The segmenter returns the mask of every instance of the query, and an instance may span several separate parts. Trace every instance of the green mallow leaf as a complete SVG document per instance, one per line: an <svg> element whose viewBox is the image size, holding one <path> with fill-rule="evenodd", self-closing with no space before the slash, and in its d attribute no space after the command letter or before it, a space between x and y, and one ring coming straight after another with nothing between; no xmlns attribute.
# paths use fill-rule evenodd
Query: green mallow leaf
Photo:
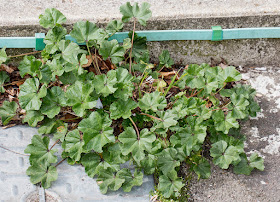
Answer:
<svg viewBox="0 0 280 202"><path fill-rule="evenodd" d="M253 170L253 166L252 168L249 164L249 162L245 153L241 153L243 154L240 154L240 159L241 159L239 163L233 167L235 168L233 169L234 173L239 174L250 175L252 170Z"/></svg>
<svg viewBox="0 0 280 202"><path fill-rule="evenodd" d="M83 148L84 142L81 137L79 130L75 129L76 130L71 131L66 135L65 140L62 145L65 150L65 152L68 152L71 159L72 159L77 162L78 161L79 161L81 157L81 153L83 152Z"/></svg>
<svg viewBox="0 0 280 202"><path fill-rule="evenodd" d="M203 143L206 136L206 128L205 126L197 125L193 128L188 126L188 127L182 129L175 134L170 137L170 141L173 146L180 146L183 150L186 156L189 156L193 150L196 151L197 151L200 149L200 145Z"/></svg>
<svg viewBox="0 0 280 202"><path fill-rule="evenodd" d="M58 127L56 132L55 132L53 136L55 138L53 139L59 140L63 143L65 139L65 137L68 131L68 125L69 124L65 123L63 125Z"/></svg>
<svg viewBox="0 0 280 202"><path fill-rule="evenodd" d="M75 165L76 163L76 161L70 158L70 154L67 152L63 151L61 154L61 158L67 160L67 163L70 165Z"/></svg>
<svg viewBox="0 0 280 202"><path fill-rule="evenodd" d="M41 98L45 97L47 93L47 90L45 85L43 85L39 90L39 84L40 86L39 80L36 78L29 78L20 86L19 101L20 106L24 109L27 110L39 110L41 106L42 103Z"/></svg>
<svg viewBox="0 0 280 202"><path fill-rule="evenodd" d="M152 155L153 154L149 154L142 160L141 161L141 165L143 169L144 167L144 173L148 175L153 174L155 172L156 164L156 156ZM153 148L155 148L154 146ZM160 146L161 148L161 145Z"/></svg>
<svg viewBox="0 0 280 202"><path fill-rule="evenodd" d="M198 89L205 88L204 68L204 66L202 65L190 64L192 65L189 65L187 71L186 70L187 75L184 77L185 83L187 86L193 89L197 88Z"/></svg>
<svg viewBox="0 0 280 202"><path fill-rule="evenodd" d="M223 111L221 110L216 110L212 115L212 117L215 123L215 127L217 131L221 131L226 134L228 134L229 130L232 128L237 128L239 127L239 123L237 122L236 118L233 117L232 112L229 112L225 118L225 116Z"/></svg>
<svg viewBox="0 0 280 202"><path fill-rule="evenodd" d="M126 50L131 48L132 46L131 39L129 38L125 38L123 41L123 48Z"/></svg>
<svg viewBox="0 0 280 202"><path fill-rule="evenodd" d="M94 86L91 84L93 83L89 83L78 81L77 80L74 84L69 87L68 88L65 95L66 95L67 100L66 104L70 106L72 106L72 108L76 115L81 117L85 115L86 111L86 109L91 109L95 107L97 103L97 98L92 96L93 90L94 92Z"/></svg>
<svg viewBox="0 0 280 202"><path fill-rule="evenodd" d="M98 172L96 170L96 169L101 162L101 160L100 156L96 153L90 152L92 153L88 153L84 155L83 156L81 160L82 165L85 167L85 172L86 172L88 176L93 178L96 174L98 174Z"/></svg>
<svg viewBox="0 0 280 202"><path fill-rule="evenodd" d="M129 3L131 2L128 2L120 7L120 11L122 14L123 15L122 20L124 22L130 22L128 21L132 18L136 18L141 25L146 26L146 22L150 17L151 19L152 14L151 10L148 8L150 8L150 4L145 2L141 4L140 8L137 2L133 6Z"/></svg>
<svg viewBox="0 0 280 202"><path fill-rule="evenodd" d="M94 152L91 152L84 155L81 160L82 165L85 167L85 171L90 177L94 177L97 173L97 175L105 170L109 169L113 171L113 172L117 172L120 168L120 164L124 163L125 161L121 154L120 143L116 143L106 148L102 154L98 154Z"/></svg>
<svg viewBox="0 0 280 202"><path fill-rule="evenodd" d="M260 112L261 110L261 109L258 103L256 102L252 99L250 99L250 103L248 107L249 109L249 114L251 117L255 117L257 116L257 112Z"/></svg>
<svg viewBox="0 0 280 202"><path fill-rule="evenodd" d="M111 190L115 191L119 189L125 181L125 180L123 177L123 176L118 175L118 173L115 174L112 170L108 169L100 173L99 177L98 175L97 183L99 186L100 190L102 194L106 194L108 190L108 188Z"/></svg>
<svg viewBox="0 0 280 202"><path fill-rule="evenodd" d="M243 154L240 154L241 161L236 165L235 164L233 171L235 172L233 173L239 174L250 175L252 170L255 168L262 171L264 170L264 162L263 158L259 157L257 153L253 153L250 157L249 162L245 153L241 153Z"/></svg>
<svg viewBox="0 0 280 202"><path fill-rule="evenodd" d="M4 83L10 80L10 78L8 74L4 71L0 71L0 92L3 93L5 92L5 88L3 87Z"/></svg>
<svg viewBox="0 0 280 202"><path fill-rule="evenodd" d="M238 81L242 79L242 76L239 71L236 70L236 68L232 66L230 66L226 67L221 73L220 78L223 82L229 83L228 82Z"/></svg>
<svg viewBox="0 0 280 202"><path fill-rule="evenodd" d="M133 76L129 73L127 69L121 68L120 67L115 70L116 72L117 84L116 82L115 87L117 87L117 89L114 93L114 97L117 98L121 99L125 101L127 101L129 97L132 97L132 93L134 89L134 86L132 80L133 80Z"/></svg>
<svg viewBox="0 0 280 202"><path fill-rule="evenodd" d="M66 99L64 91L59 87L57 86L55 86L50 89L47 90L47 95L43 98L43 102L40 111L43 113L41 114L47 115L48 118L53 118L60 112L61 106L66 106Z"/></svg>
<svg viewBox="0 0 280 202"><path fill-rule="evenodd" d="M112 35L121 30L122 30L122 29L124 25L122 21L118 20L113 20L109 22L106 28L106 30L108 33L108 34Z"/></svg>
<svg viewBox="0 0 280 202"><path fill-rule="evenodd" d="M10 102L8 101L4 101L1 107L0 108L0 114L2 122L3 125L7 125L12 119L16 114L16 111L18 107L17 103L14 101Z"/></svg>
<svg viewBox="0 0 280 202"><path fill-rule="evenodd" d="M90 47L96 44L101 41L104 37L101 32L102 30L97 27L94 23L87 21L81 21L74 24L73 29L70 33L71 36L76 39L78 43L88 43L88 44Z"/></svg>
<svg viewBox="0 0 280 202"><path fill-rule="evenodd" d="M180 161L178 161L177 154L177 150L171 147L166 149L165 149L161 152L158 155L158 159L157 163L159 168L162 172L163 174L167 176L168 174L169 173L175 171L175 168L179 166L180 166Z"/></svg>
<svg viewBox="0 0 280 202"><path fill-rule="evenodd" d="M41 163L32 165L27 169L26 173L29 177L30 175L30 180L32 184L36 184L40 182L41 182L42 187L46 189L50 187L52 182L57 180L58 175L56 167L47 165L45 164L39 164Z"/></svg>
<svg viewBox="0 0 280 202"><path fill-rule="evenodd" d="M59 50L59 44L58 46L59 41L64 40L67 33L67 32L66 28L65 28L60 25L58 25L49 30L47 34L44 39L44 43L46 44L45 49L49 54L53 54Z"/></svg>
<svg viewBox="0 0 280 202"><path fill-rule="evenodd" d="M131 172L128 168L123 168L122 170L118 171L117 175L115 176L121 178L121 179L125 179L125 181L122 186L123 191L126 192L130 192L133 186L141 186L143 182L143 174L142 172L135 169L133 176Z"/></svg>
<svg viewBox="0 0 280 202"><path fill-rule="evenodd" d="M212 143L212 147L210 150L210 154L213 158L213 162L216 166L217 165L223 169L228 169L229 165L233 162L239 160L240 160L238 149L234 146L228 146L227 142L221 140L217 142L213 144Z"/></svg>
<svg viewBox="0 0 280 202"><path fill-rule="evenodd" d="M125 129L125 131L120 134L118 138L119 140L122 144L122 153L123 155L127 155L132 152L132 156L134 160L135 160L137 164L140 164L140 161L144 159L145 155L144 151L150 152L152 148L152 144L156 139L156 138L155 134L151 133L147 128L141 130L140 134L138 139L136 132L132 127L129 127Z"/></svg>
<svg viewBox="0 0 280 202"><path fill-rule="evenodd" d="M128 99L128 100L124 102L124 101L119 99L115 102L113 102L110 106L110 117L115 120L121 118L125 119L129 118L132 114L131 111L137 107L137 103L132 100L133 99Z"/></svg>
<svg viewBox="0 0 280 202"><path fill-rule="evenodd" d="M66 62L65 67L65 71L68 72L74 70L79 70L81 67L81 65L85 64L89 61L83 59L84 55L79 61L78 55L81 54L86 54L87 52L81 49L80 49L79 45L73 42L68 41L70 40L64 41L66 40L61 40L59 43L59 47L62 53L61 54L62 57L68 64ZM59 55L56 56L59 57Z"/></svg>
<svg viewBox="0 0 280 202"><path fill-rule="evenodd" d="M8 59L7 55L5 51L6 47L5 47L1 49L0 52L0 65L5 62L6 62L7 58Z"/></svg>
<svg viewBox="0 0 280 202"><path fill-rule="evenodd" d="M155 119L154 121L156 124L155 128L166 128L164 129L171 127L169 126L173 126L177 124L177 115L171 110L168 110L164 111L159 111L157 112L158 118L162 119L160 120Z"/></svg>
<svg viewBox="0 0 280 202"><path fill-rule="evenodd" d="M260 108L257 102L254 101L256 92L255 89L251 88L250 86L246 85L237 84L234 88L228 89L224 89L220 91L220 95L224 96L225 97L232 97L234 93L238 99L239 96L245 97L249 102L249 106L247 106L245 111L249 113L250 116L255 117L257 112L261 111L260 110Z"/></svg>
<svg viewBox="0 0 280 202"><path fill-rule="evenodd" d="M174 104L172 109L179 119L183 118L188 115L192 115L197 113L198 109L201 105L206 103L207 102L202 103L201 104L200 99L194 97L188 98L184 96L180 98L174 103Z"/></svg>
<svg viewBox="0 0 280 202"><path fill-rule="evenodd" d="M49 137L45 136L46 137L42 137L38 135L35 135L32 137L31 144L28 145L24 151L25 153L29 153L30 155L29 160L31 165L35 165L40 164L48 165L52 163L56 163L57 161L57 156L56 156L53 154L57 151L53 149L51 150L49 150L49 144L50 140Z"/></svg>
<svg viewBox="0 0 280 202"><path fill-rule="evenodd" d="M45 72L43 73L42 71L42 78L43 80L48 81L54 81L56 77L56 76L60 76L67 70L64 65L62 60L59 58L57 59L53 59L52 61L48 60L44 66L44 68ZM43 75L45 76L49 76L49 78L45 78L43 79ZM45 75L43 74L45 73ZM45 82L47 83L49 82Z"/></svg>
<svg viewBox="0 0 280 202"><path fill-rule="evenodd" d="M151 110L155 112L159 111L157 110L162 110L167 106L167 102L164 96L161 95L160 92L156 91L152 93L146 93L139 101L139 106L141 109L146 111Z"/></svg>
<svg viewBox="0 0 280 202"><path fill-rule="evenodd" d="M99 53L103 58L105 60L110 59L112 63L116 64L122 61L124 57L123 57L125 52L124 48L119 45L118 41L114 39L115 40L107 41L103 41L100 46Z"/></svg>
<svg viewBox="0 0 280 202"><path fill-rule="evenodd" d="M79 125L78 129L83 132L83 138L85 142L85 149L90 150L94 150L99 153L103 151L102 149L104 145L115 142L115 137L113 133L113 128L110 127L112 123L112 120L110 119L108 114L100 114L99 112L95 111L96 112L92 112L88 118L82 120L79 124Z"/></svg>
<svg viewBox="0 0 280 202"><path fill-rule="evenodd" d="M255 168L261 171L265 170L264 169L264 159L260 157L259 157L257 153L253 153L250 157L250 163L249 165L253 168Z"/></svg>
<svg viewBox="0 0 280 202"><path fill-rule="evenodd" d="M174 65L174 60L171 58L168 50L163 50L159 57L159 66L162 67L164 66L168 68L171 68L172 65Z"/></svg>
<svg viewBox="0 0 280 202"><path fill-rule="evenodd" d="M66 22L66 18L65 17L61 12L54 8L47 8L45 11L45 13L40 15L39 17L40 21L39 20L40 25L44 27L45 28L52 28L58 25L62 24Z"/></svg>
<svg viewBox="0 0 280 202"><path fill-rule="evenodd" d="M36 127L38 122L42 121L44 119L44 115L42 115L42 114L40 111L36 111L30 110L28 111L27 111L22 122L25 123L23 122L27 122L29 126L34 127Z"/></svg>
<svg viewBox="0 0 280 202"><path fill-rule="evenodd" d="M181 179L176 176L178 175L172 174L168 174L167 176L165 175L160 175L159 178L159 183L158 187L159 191L161 191L164 197L167 198L172 197L170 196L176 197L180 195L180 191L184 184L183 184Z"/></svg>
<svg viewBox="0 0 280 202"><path fill-rule="evenodd" d="M43 65L41 68L41 75L40 82L45 84L48 85L52 79L55 79L53 78L52 77L52 72L49 66L47 65Z"/></svg>
<svg viewBox="0 0 280 202"><path fill-rule="evenodd" d="M134 37L133 44L132 55L136 60L136 61L140 63L141 60L143 60L143 56L147 56L148 55L147 44L146 45L147 40L146 37L142 37L138 36L135 32ZM132 30L128 35L131 40L132 40Z"/></svg>
<svg viewBox="0 0 280 202"><path fill-rule="evenodd" d="M101 74L103 75L97 75L94 80L93 82L95 89L97 93L102 95L105 97L107 97L109 95L114 93L117 89L115 86L116 82L117 84L116 72L115 70L111 70L106 74L108 75Z"/></svg>
<svg viewBox="0 0 280 202"><path fill-rule="evenodd" d="M211 67L207 64L205 64L205 68L204 73L205 71L204 75L206 84L205 85L205 89L206 93L210 94L211 92L216 91L216 89L220 87L220 85L222 85L220 80L218 79L217 75L220 75L222 71L223 71L221 67L217 66L215 67Z"/></svg>
<svg viewBox="0 0 280 202"><path fill-rule="evenodd" d="M248 100L242 95L238 95L235 93L234 93L230 96L232 104L233 105L228 106L229 111L230 110L232 109L232 117L238 119L243 119L247 117L249 113L248 110L248 105L250 104Z"/></svg>
<svg viewBox="0 0 280 202"><path fill-rule="evenodd" d="M51 134L57 131L57 128L64 125L62 121L57 119L53 119L45 118L43 122L43 123L38 130L38 133L41 134Z"/></svg>
<svg viewBox="0 0 280 202"><path fill-rule="evenodd" d="M39 60L38 60L33 56L25 56L23 60L21 61L19 66L18 67L19 71L20 69L20 75L22 78L27 74L31 75L33 77L37 77L35 76L40 75L40 68L42 64L43 63Z"/></svg>
<svg viewBox="0 0 280 202"><path fill-rule="evenodd" d="M208 179L210 177L211 173L211 169L210 164L205 158L201 158L198 163L199 164L194 165L193 169L198 176L199 180L200 178L204 179Z"/></svg>
<svg viewBox="0 0 280 202"><path fill-rule="evenodd" d="M228 136L230 135L234 135L231 130L229 133L229 135L225 134L217 133L216 134L212 132L211 134L210 141L213 143L217 142L221 140L225 141L228 145L235 146L239 153L244 153L244 145L245 137L242 137L242 134L236 138L232 136Z"/></svg>

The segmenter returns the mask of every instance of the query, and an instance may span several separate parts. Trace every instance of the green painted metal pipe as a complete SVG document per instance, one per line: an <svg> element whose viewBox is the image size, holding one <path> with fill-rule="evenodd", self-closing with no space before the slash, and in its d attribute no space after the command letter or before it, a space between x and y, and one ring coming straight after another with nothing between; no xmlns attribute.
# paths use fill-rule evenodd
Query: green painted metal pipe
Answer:
<svg viewBox="0 0 280 202"><path fill-rule="evenodd" d="M147 37L147 41L161 41L184 40L210 40L214 41L234 39L246 39L269 38L280 38L280 27L249 28L227 29L222 29L218 25L211 28L213 29L195 30L161 30L139 31L135 32L140 36ZM11 48L34 48L37 50L42 50L45 46L43 42L45 35L42 33L38 33L33 37L0 37L0 48L4 47ZM124 39L128 37L128 32L118 32L109 39L115 39L121 43ZM67 34L66 39L76 42L76 40Z"/></svg>

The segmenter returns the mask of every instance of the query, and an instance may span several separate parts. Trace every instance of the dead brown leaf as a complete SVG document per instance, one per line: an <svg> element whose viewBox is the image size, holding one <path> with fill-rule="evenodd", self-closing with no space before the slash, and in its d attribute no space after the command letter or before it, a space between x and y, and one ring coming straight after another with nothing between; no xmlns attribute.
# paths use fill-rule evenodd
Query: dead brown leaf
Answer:
<svg viewBox="0 0 280 202"><path fill-rule="evenodd" d="M6 129L14 126L17 124L8 124L10 125L3 126L2 129Z"/></svg>
<svg viewBox="0 0 280 202"><path fill-rule="evenodd" d="M89 67L91 65L92 61L91 56L89 55L87 55L86 58L88 61L88 63L81 66L84 67L82 68Z"/></svg>
<svg viewBox="0 0 280 202"><path fill-rule="evenodd" d="M160 72L160 77L162 77L162 76L167 78L165 79L170 79L172 75L175 75L175 72L173 71L171 72Z"/></svg>
<svg viewBox="0 0 280 202"><path fill-rule="evenodd" d="M9 95L14 96L16 94L16 90L12 87L8 87L7 89L6 87L6 91Z"/></svg>
<svg viewBox="0 0 280 202"><path fill-rule="evenodd" d="M10 95L8 95L9 102L11 102L16 98Z"/></svg>
<svg viewBox="0 0 280 202"><path fill-rule="evenodd" d="M5 71L9 73L10 73L14 72L14 69L5 64L1 64L0 69Z"/></svg>

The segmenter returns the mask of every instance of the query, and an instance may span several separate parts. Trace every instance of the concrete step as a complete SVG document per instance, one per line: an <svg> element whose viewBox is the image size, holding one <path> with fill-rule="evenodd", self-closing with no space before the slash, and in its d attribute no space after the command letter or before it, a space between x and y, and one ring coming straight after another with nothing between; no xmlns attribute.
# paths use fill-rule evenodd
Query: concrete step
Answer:
<svg viewBox="0 0 280 202"><path fill-rule="evenodd" d="M178 1L168 0L150 0L151 8L153 15L152 19L148 22L147 27L137 26L137 30L188 29L209 29L215 25L220 25L224 28L265 27L275 27L280 26L280 5L278 0L197 0L182 0ZM97 23L102 26L111 19L122 18L118 8L125 2L120 0L97 1L81 0L39 1L18 0L14 1L0 1L1 10L0 17L0 36L34 36L35 33L42 32L46 32L46 30L40 27L38 21L38 16L43 13L46 8L54 7L60 10L68 19L66 27L70 29L74 23L80 20L89 20ZM149 47L153 61L157 61L161 49L168 49L177 63L197 63L210 62L210 57L214 61L220 61L222 58L230 64L235 65L249 66L256 65L276 65L280 63L280 39L249 39L247 40L231 40L215 42L209 41L194 41L150 42ZM130 22L123 30L131 30L132 26ZM145 0L140 0L136 1L130 1L142 3Z"/></svg>

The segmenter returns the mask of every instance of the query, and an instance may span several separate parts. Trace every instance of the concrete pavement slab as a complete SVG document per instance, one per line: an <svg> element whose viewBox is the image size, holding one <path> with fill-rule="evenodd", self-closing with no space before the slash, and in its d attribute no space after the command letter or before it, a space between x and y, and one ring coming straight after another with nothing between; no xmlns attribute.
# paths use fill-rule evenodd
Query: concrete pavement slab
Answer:
<svg viewBox="0 0 280 202"><path fill-rule="evenodd" d="M193 201L229 202L237 201L240 202L279 202L280 200L280 126L280 68L263 67L259 68L251 68L249 71L245 70L242 77L257 90L257 99L262 110L256 118L252 118L248 121L242 122L242 131L247 136L245 152L249 155L254 152L256 152L264 158L265 171L253 171L250 176L240 175L234 174L231 169L225 171L220 169L216 166L212 166L212 174L210 179L197 182L194 181L191 188L192 198Z"/></svg>
<svg viewBox="0 0 280 202"><path fill-rule="evenodd" d="M154 185L152 176L144 176L143 181L143 185L139 187L134 187L131 192L126 193L121 190L114 192L109 192L105 195L101 193L95 179L88 177L81 165L70 166L65 161L57 167L58 174L58 178L46 192L47 201L57 202L62 201L68 202L85 201L111 201L120 202L124 201L128 202L137 201L142 202L149 201L149 192L153 189ZM26 170L29 166L28 156L14 153L0 148L0 201L3 202L30 201L39 200L39 191L40 187L31 184L29 177L25 174ZM27 145L31 143L31 139L33 135L37 134L37 129L25 126L17 126L10 128L0 130L0 145L18 153L24 154L24 150ZM58 153L61 153L61 146L57 145Z"/></svg>

